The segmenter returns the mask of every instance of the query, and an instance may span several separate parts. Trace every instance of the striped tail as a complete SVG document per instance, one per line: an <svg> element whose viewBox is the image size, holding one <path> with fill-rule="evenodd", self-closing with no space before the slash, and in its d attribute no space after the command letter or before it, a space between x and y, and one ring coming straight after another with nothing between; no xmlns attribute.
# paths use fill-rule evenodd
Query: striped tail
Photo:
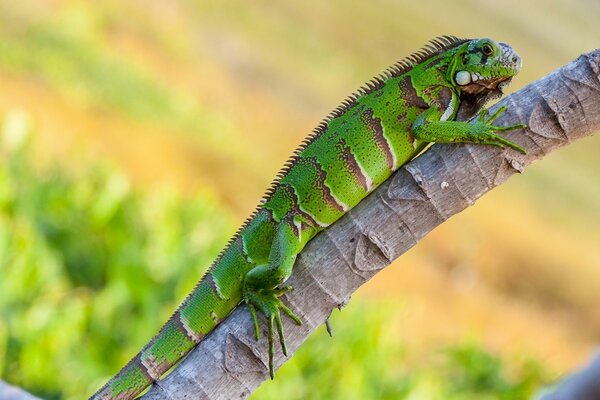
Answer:
<svg viewBox="0 0 600 400"><path fill-rule="evenodd" d="M122 370L90 398L94 400L128 400L134 398L157 380L191 350L202 339L203 335L190 335L183 325L178 310L163 327L153 340L148 343Z"/></svg>
<svg viewBox="0 0 600 400"><path fill-rule="evenodd" d="M223 320L231 313L241 300L241 283L246 273L255 266L245 257L240 229L191 293L153 339L115 376L89 399L94 400L129 400L134 398L157 380L180 360Z"/></svg>

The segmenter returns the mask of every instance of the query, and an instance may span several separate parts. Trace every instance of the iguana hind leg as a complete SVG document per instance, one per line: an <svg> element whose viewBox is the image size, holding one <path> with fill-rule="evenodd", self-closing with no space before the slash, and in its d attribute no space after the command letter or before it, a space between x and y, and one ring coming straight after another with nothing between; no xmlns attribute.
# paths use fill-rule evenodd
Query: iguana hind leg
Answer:
<svg viewBox="0 0 600 400"><path fill-rule="evenodd" d="M283 353L287 356L287 350L281 317L281 310L300 326L303 322L279 298L287 292L293 290L291 286L278 287L291 275L292 269L297 256L302 246L301 242L295 232L296 228L291 221L281 221L276 230L267 264L258 265L246 274L243 284L243 299L247 303L253 319L255 335L258 341L260 336L258 322L257 309L266 317L268 330L269 358L269 373L272 379L274 375L273 357L274 353L274 329L277 329Z"/></svg>

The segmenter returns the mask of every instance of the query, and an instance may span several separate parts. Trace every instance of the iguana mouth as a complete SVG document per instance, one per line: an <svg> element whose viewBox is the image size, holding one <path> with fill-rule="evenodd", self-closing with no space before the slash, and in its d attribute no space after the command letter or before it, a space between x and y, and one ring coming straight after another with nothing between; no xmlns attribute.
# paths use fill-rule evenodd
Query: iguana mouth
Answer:
<svg viewBox="0 0 600 400"><path fill-rule="evenodd" d="M457 120L467 120L473 117L483 107L489 102L502 97L504 89L510 84L512 77L501 77L489 80L479 79L463 85L457 85L460 89L460 106L457 115Z"/></svg>
<svg viewBox="0 0 600 400"><path fill-rule="evenodd" d="M472 78L474 75L476 78L471 80L471 82L465 85L459 85L460 89L463 93L473 95L479 95L487 92L493 95L501 96L503 94L503 90L511 83L512 77L501 77L489 79L484 79L478 78L476 74L472 74Z"/></svg>

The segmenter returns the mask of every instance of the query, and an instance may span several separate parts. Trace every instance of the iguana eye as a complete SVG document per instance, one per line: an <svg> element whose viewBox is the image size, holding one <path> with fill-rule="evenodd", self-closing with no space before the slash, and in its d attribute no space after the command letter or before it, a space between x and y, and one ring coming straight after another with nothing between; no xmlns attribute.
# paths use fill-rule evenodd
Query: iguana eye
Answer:
<svg viewBox="0 0 600 400"><path fill-rule="evenodd" d="M482 53L487 56L491 56L493 53L494 52L493 47L489 44L484 44L482 47Z"/></svg>

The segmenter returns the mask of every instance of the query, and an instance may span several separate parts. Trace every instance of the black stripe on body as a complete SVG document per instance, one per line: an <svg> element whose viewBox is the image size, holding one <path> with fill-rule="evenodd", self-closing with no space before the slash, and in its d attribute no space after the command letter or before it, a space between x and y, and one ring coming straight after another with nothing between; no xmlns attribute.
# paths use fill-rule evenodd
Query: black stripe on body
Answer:
<svg viewBox="0 0 600 400"><path fill-rule="evenodd" d="M178 309L171 318L176 327L187 337L195 343L199 343L203 339L205 335L200 332L196 332L192 330L192 332L188 331L184 325L181 314ZM211 274L206 274L209 275Z"/></svg>
<svg viewBox="0 0 600 400"><path fill-rule="evenodd" d="M254 262L248 255L246 251L243 239L241 235L239 235L230 243L230 247L233 248L233 246L238 246L239 248L240 253L248 264L253 264Z"/></svg>
<svg viewBox="0 0 600 400"><path fill-rule="evenodd" d="M365 191L369 191L369 187L367 181L367 177L365 177L354 155L343 139L341 139L340 144L342 148L342 155L343 159L347 166L349 171L351 172L355 179Z"/></svg>
<svg viewBox="0 0 600 400"><path fill-rule="evenodd" d="M332 194L331 189L324 183L327 177L327 173L322 167L316 157L307 158L315 168L318 174L318 178L316 183L318 188L322 194L324 201L331 207L341 212L345 212L345 211L342 205L338 203L338 202Z"/></svg>
<svg viewBox="0 0 600 400"><path fill-rule="evenodd" d="M410 76L407 76L400 79L398 83L401 95L405 102L407 108L411 107L415 107L420 109L424 111L429 108L429 104L422 98L419 95L414 88L412 80Z"/></svg>
<svg viewBox="0 0 600 400"><path fill-rule="evenodd" d="M279 186L279 190L285 190L293 200L294 207L288 212L287 218L292 217L296 215L301 216L310 226L314 227L318 227L319 225L315 219L309 214L301 210L299 203L298 195L292 185L288 183L283 183Z"/></svg>
<svg viewBox="0 0 600 400"><path fill-rule="evenodd" d="M373 109L367 109L361 116L361 120L366 126L369 131L373 134L373 138L378 148L382 151L385 156L387 165L390 171L392 171L394 167L394 156L390 147L390 145L384 135L383 126L380 118L373 118Z"/></svg>
<svg viewBox="0 0 600 400"><path fill-rule="evenodd" d="M139 369L147 380L152 383L155 382L155 379L150 373L142 362L141 358L138 354L138 356L131 360L130 362L124 369L128 367L131 364Z"/></svg>
<svg viewBox="0 0 600 400"><path fill-rule="evenodd" d="M299 226L294 223L294 218L291 214L290 216L286 217L284 221L281 222L287 224L290 226L290 227L294 235L299 239L301 238L301 234L302 226Z"/></svg>
<svg viewBox="0 0 600 400"><path fill-rule="evenodd" d="M219 300L226 300L226 298L221 292L217 284L214 279L213 275L210 272L206 274L204 278L211 289Z"/></svg>

